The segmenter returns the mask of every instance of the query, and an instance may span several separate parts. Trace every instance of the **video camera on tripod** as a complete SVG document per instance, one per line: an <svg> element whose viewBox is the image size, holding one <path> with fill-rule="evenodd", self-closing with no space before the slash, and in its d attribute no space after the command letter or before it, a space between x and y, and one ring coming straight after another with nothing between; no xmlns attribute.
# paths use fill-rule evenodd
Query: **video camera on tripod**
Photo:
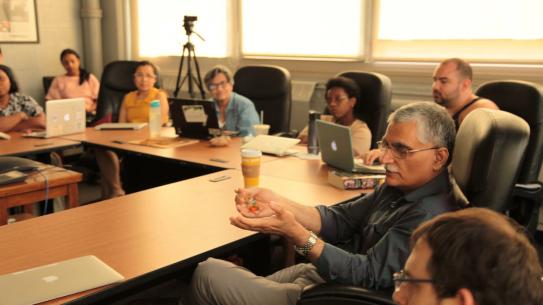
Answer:
<svg viewBox="0 0 543 305"><path fill-rule="evenodd" d="M193 30L194 26L194 22L197 21L197 16L184 16L183 23L183 27L185 30L187 37L187 43L183 44L183 49L177 77L176 88L174 92L174 96L177 97L180 90L184 82L188 79L188 91L191 97L194 98L193 83L196 83L200 91L201 96L204 100L205 94L201 78L200 70L196 55L195 53L194 46L190 41L191 35L194 33L204 41L206 40L199 34ZM181 76L184 63L186 58L187 64L187 71L185 75L181 81ZM192 72L192 61L196 69L197 77L196 79Z"/></svg>

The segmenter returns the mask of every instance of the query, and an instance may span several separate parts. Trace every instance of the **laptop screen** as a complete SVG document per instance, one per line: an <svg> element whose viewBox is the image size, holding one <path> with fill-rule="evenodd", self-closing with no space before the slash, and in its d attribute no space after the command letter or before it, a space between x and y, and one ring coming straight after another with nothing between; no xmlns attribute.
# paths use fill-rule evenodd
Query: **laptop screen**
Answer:
<svg viewBox="0 0 543 305"><path fill-rule="evenodd" d="M217 115L215 110L215 106L213 101L195 99L169 98L170 114L172 118L174 127L177 134L183 137L202 139L206 139L215 134L220 134L220 130Z"/></svg>
<svg viewBox="0 0 543 305"><path fill-rule="evenodd" d="M323 162L333 167L346 171L352 172L355 168L351 139L351 132L349 127L344 126L337 124L320 120L316 120L316 124L317 134Z"/></svg>

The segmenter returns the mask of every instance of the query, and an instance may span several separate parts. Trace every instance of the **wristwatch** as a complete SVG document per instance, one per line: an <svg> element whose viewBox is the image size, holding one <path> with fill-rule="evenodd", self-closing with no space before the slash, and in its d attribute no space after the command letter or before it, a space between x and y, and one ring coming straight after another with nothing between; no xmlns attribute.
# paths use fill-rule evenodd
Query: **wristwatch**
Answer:
<svg viewBox="0 0 543 305"><path fill-rule="evenodd" d="M294 245L294 248L296 252L303 256L307 256L312 248L316 245L317 241L318 238L316 234L311 231L309 231L310 233L310 235L308 239L305 244L300 247Z"/></svg>

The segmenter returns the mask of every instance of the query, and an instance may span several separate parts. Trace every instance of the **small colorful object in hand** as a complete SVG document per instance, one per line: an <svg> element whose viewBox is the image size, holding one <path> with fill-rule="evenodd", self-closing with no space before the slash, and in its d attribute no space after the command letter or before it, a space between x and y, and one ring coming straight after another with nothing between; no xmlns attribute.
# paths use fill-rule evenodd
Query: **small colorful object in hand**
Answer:
<svg viewBox="0 0 543 305"><path fill-rule="evenodd" d="M255 199L251 197L250 197L245 201L247 202L249 211L253 213L256 213L259 209Z"/></svg>

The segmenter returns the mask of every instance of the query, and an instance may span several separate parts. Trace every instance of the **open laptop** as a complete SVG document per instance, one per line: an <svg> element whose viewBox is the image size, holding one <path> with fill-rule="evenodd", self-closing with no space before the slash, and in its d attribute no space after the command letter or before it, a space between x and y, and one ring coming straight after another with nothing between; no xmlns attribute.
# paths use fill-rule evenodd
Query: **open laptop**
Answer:
<svg viewBox="0 0 543 305"><path fill-rule="evenodd" d="M386 172L382 165L366 165L361 162L355 162L352 146L351 137L351 131L349 127L344 126L337 124L320 120L316 120L316 124L317 134L323 162L331 166L347 172L356 172L368 174L382 174Z"/></svg>
<svg viewBox="0 0 543 305"><path fill-rule="evenodd" d="M264 153L273 155L282 156L296 153L298 151L291 151L290 148L300 142L300 139L281 137L277 136L265 135L258 135L252 139L248 142L241 146L241 148L248 148L252 149L259 150Z"/></svg>
<svg viewBox="0 0 543 305"><path fill-rule="evenodd" d="M170 115L173 121L173 125L178 135L184 137L202 139L207 139L215 135L220 134L220 129L214 103L213 101L195 99L169 98L169 105Z"/></svg>
<svg viewBox="0 0 543 305"><path fill-rule="evenodd" d="M84 132L86 126L86 122L85 99L81 98L76 98L72 99L48 100L45 105L46 110L46 127L45 131L39 131L23 134L24 137L47 138L55 137L64 135Z"/></svg>
<svg viewBox="0 0 543 305"><path fill-rule="evenodd" d="M121 281L125 278L96 257L89 255L38 267L3 275L0 276L0 305L27 305L39 303L117 282Z"/></svg>

